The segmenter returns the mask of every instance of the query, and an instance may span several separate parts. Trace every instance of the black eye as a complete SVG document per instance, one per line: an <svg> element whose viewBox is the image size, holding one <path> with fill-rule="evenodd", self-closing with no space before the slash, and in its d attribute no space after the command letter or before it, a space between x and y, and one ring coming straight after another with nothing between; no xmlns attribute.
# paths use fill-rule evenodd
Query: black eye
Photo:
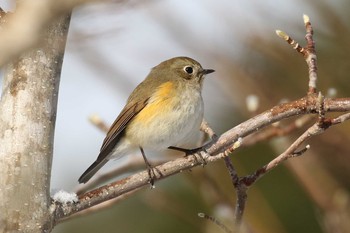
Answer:
<svg viewBox="0 0 350 233"><path fill-rule="evenodd" d="M190 66L186 66L184 69L186 73L191 74L193 73L193 68Z"/></svg>

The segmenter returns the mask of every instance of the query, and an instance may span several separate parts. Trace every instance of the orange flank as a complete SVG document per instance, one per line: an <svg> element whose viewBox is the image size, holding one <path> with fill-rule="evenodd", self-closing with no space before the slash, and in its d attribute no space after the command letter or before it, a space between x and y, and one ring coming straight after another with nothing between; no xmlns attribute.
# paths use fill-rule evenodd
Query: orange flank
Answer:
<svg viewBox="0 0 350 233"><path fill-rule="evenodd" d="M149 102L144 109L137 114L135 121L138 122L148 123L150 121L156 116L162 114L166 114L171 102L172 101L171 96L173 92L173 88L174 86L173 82L169 81L159 86L158 90L151 97Z"/></svg>

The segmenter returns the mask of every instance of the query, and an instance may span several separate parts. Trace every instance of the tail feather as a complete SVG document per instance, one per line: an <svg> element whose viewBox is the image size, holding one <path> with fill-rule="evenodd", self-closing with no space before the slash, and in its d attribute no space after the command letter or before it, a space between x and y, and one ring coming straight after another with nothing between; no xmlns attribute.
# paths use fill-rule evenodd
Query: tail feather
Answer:
<svg viewBox="0 0 350 233"><path fill-rule="evenodd" d="M100 161L98 160L97 160L81 175L79 179L78 178L79 183L84 183L88 182L95 173L104 165L108 162L108 159L104 159Z"/></svg>

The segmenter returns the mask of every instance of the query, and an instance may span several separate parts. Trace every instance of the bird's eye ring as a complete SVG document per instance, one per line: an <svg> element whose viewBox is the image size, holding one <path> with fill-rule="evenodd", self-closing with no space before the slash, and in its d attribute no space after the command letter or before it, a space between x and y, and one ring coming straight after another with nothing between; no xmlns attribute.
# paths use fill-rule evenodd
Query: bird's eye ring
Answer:
<svg viewBox="0 0 350 233"><path fill-rule="evenodd" d="M192 74L193 72L193 68L190 66L186 66L185 68L184 66L184 71L188 74Z"/></svg>

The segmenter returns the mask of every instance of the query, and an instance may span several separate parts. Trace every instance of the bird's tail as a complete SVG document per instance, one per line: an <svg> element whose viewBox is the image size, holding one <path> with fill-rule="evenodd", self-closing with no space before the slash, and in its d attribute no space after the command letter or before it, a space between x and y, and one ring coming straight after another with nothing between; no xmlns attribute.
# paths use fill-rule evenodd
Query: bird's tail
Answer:
<svg viewBox="0 0 350 233"><path fill-rule="evenodd" d="M97 160L81 175L79 179L78 178L79 183L84 183L88 182L95 173L104 165L108 162L108 159L105 159L101 160Z"/></svg>

